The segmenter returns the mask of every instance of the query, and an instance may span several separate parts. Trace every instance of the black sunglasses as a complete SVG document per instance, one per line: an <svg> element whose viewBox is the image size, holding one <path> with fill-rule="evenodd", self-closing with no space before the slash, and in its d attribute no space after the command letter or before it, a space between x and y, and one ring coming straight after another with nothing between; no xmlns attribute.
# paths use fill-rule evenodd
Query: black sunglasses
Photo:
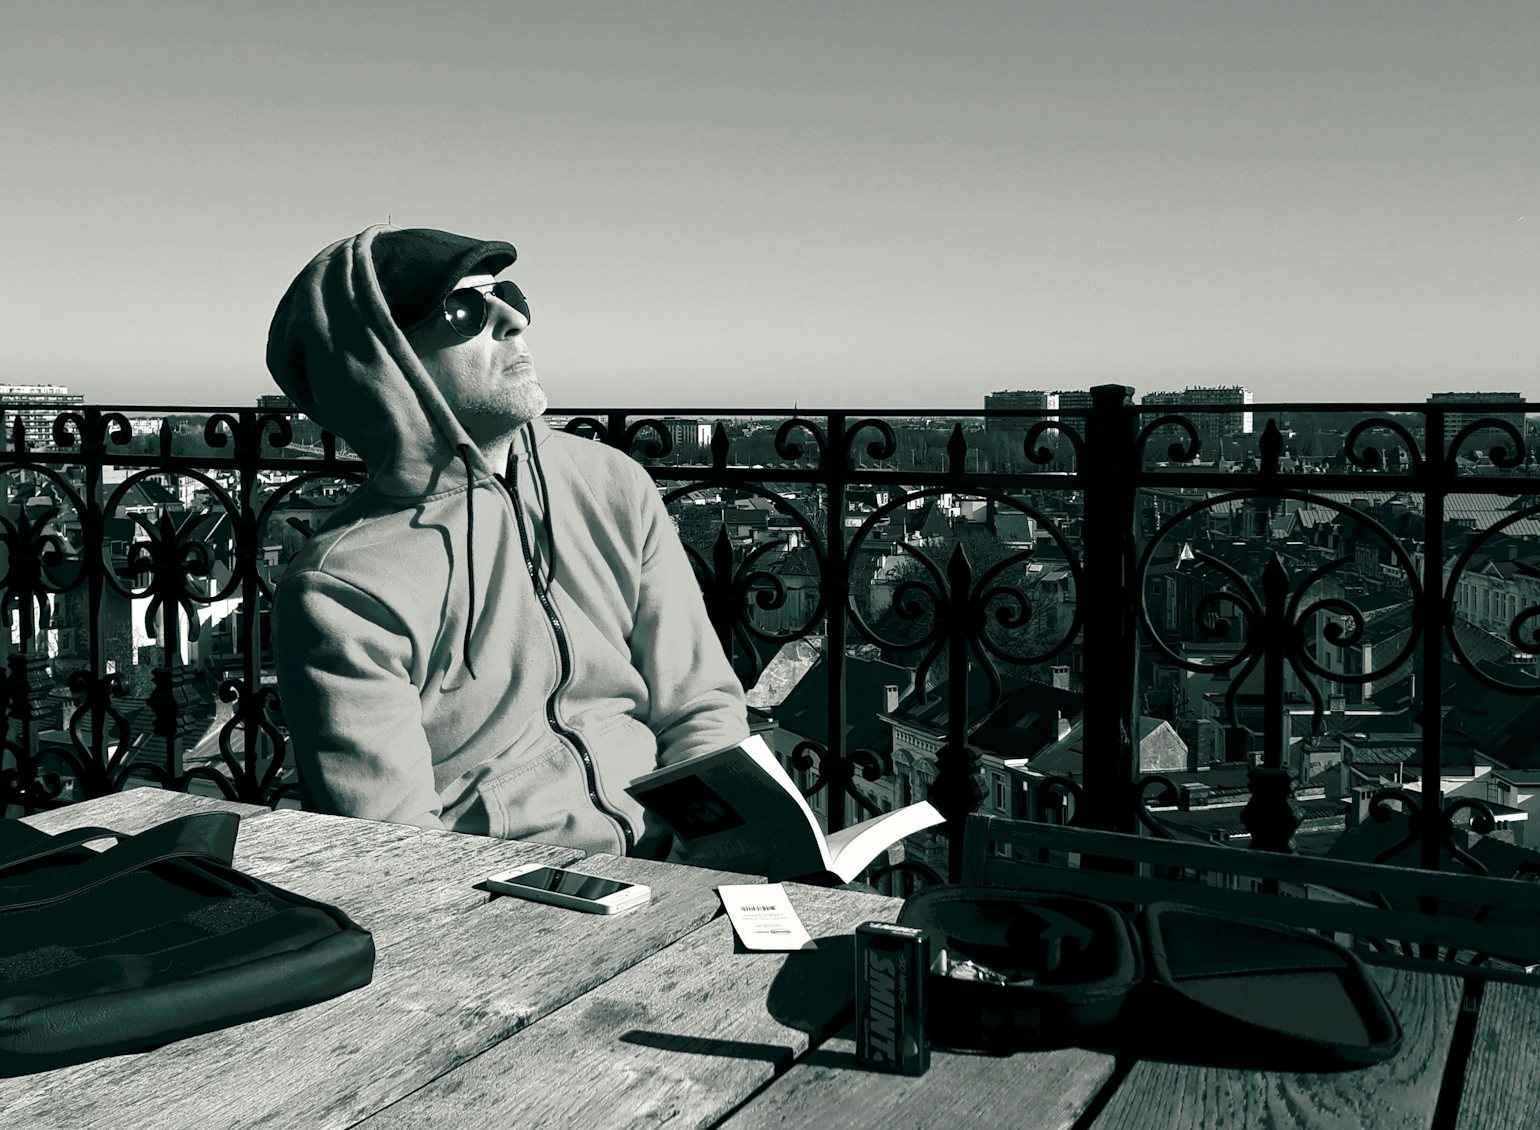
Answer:
<svg viewBox="0 0 1540 1130"><path fill-rule="evenodd" d="M486 325L489 315L488 295L492 294L520 313L528 324L532 320L527 298L513 281L504 280L479 286L456 289L445 298L442 307L443 315L455 333L467 339L476 337ZM416 330L432 319L435 315L431 314L411 328Z"/></svg>

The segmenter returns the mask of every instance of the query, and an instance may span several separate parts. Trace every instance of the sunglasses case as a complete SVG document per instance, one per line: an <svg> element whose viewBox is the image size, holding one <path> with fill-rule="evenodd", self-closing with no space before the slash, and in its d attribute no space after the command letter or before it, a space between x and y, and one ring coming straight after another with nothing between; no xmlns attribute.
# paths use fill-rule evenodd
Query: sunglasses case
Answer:
<svg viewBox="0 0 1540 1130"><path fill-rule="evenodd" d="M1310 933L1168 902L1152 903L1133 918L1098 900L1055 893L967 886L928 888L907 899L897 922L928 934L933 955L945 950L949 973L934 965L927 978L927 1034L935 1046L997 1052L1082 1045L1162 1052L1176 1038L1224 1052L1242 1049L1251 1057L1302 1070L1329 1070L1364 1066L1394 1056L1403 1038L1399 1022L1360 960L1344 946Z"/></svg>

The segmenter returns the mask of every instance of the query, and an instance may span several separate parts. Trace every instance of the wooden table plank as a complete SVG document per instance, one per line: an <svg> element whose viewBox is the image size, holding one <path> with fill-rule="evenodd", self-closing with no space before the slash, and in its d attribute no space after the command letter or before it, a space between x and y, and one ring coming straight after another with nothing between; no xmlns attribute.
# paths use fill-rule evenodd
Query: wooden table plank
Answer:
<svg viewBox="0 0 1540 1130"><path fill-rule="evenodd" d="M244 819L269 812L265 806L231 801L151 787L138 787L24 817L22 822L51 834L88 824L101 826L127 834L135 834L151 826L179 816L202 811L232 811Z"/></svg>
<svg viewBox="0 0 1540 1130"><path fill-rule="evenodd" d="M1122 1081L1094 1123L1095 1130L1146 1130L1150 1127L1244 1128L1262 1126L1279 1128L1340 1128L1344 1130L1429 1126L1435 1108L1458 1009L1462 985L1457 977L1378 967L1370 967L1405 1031L1401 1052L1384 1063L1354 1071L1323 1073L1271 1073L1140 1060ZM1200 1040L1202 1033L1172 1033L1172 1039Z"/></svg>
<svg viewBox="0 0 1540 1130"><path fill-rule="evenodd" d="M910 1077L867 1071L858 1065L850 1026L814 1051L722 1124L723 1130L752 1130L763 1127L800 1126L882 1127L886 1130L917 1130L948 1126L1061 1130L1072 1126L1113 1071L1113 1056L1076 1048L1003 1057L932 1051L931 1066L924 1076Z"/></svg>
<svg viewBox="0 0 1540 1130"><path fill-rule="evenodd" d="M520 1034L366 1121L362 1130L412 1126L631 1126L664 1122L682 1127L710 1125L826 1035L853 1002L853 929L866 919L894 920L902 900L848 891L787 884L792 902L820 949L794 953L737 952L729 920L723 917L547 1017Z"/></svg>
<svg viewBox="0 0 1540 1130"><path fill-rule="evenodd" d="M600 857L577 868L651 884L653 905L613 920L476 891L468 883L536 853L571 856L573 851L282 810L244 819L237 862L299 892L330 897L375 934L379 954L372 984L333 1001L183 1041L153 1051L0 1082L5 1127L100 1127L347 1126L403 1096L710 921L719 906L713 888L729 876L648 861ZM102 822L87 810L76 823Z"/></svg>
<svg viewBox="0 0 1540 1130"><path fill-rule="evenodd" d="M1540 1060L1540 989L1531 986L1491 981L1483 989L1457 1122L1458 1130L1527 1130L1540 1123L1540 1078L1536 1078Z"/></svg>
<svg viewBox="0 0 1540 1130"><path fill-rule="evenodd" d="M474 887L489 875L524 862L566 866L582 858L580 849L520 842L283 809L243 819L233 862L247 873L306 896L333 903L375 935L377 950L391 946L398 937L416 935L424 925L423 914L457 914L485 905L489 894Z"/></svg>

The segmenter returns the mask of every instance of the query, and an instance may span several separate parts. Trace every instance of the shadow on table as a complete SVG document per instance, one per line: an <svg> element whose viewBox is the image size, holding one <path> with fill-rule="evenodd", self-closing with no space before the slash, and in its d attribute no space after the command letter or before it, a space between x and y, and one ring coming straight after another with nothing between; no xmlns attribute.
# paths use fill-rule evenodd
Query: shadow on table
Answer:
<svg viewBox="0 0 1540 1130"><path fill-rule="evenodd" d="M852 1051L819 1046L832 1039L854 1041L854 937L850 934L815 938L816 949L787 953L767 995L766 1008L778 1024L807 1034L812 1047L800 1062L826 1068L862 1070ZM1178 1033L1158 1014L1134 1006L1126 1009L1116 1032L1102 1039L1087 1039L1072 1043L1020 1043L1011 1049L995 1050L932 1043L932 1050L1007 1060L1019 1052L1050 1051L1072 1047L1116 1057L1124 1071L1131 1062L1142 1060L1180 1065L1266 1072L1308 1072L1327 1075L1357 1068L1323 1070L1319 1062L1276 1048L1258 1048L1239 1041L1205 1040L1202 1032ZM621 1034L622 1041L669 1051L772 1062L779 1073L796 1057L792 1048L784 1045L637 1030ZM735 939L734 960L751 960L766 955L743 948Z"/></svg>
<svg viewBox="0 0 1540 1130"><path fill-rule="evenodd" d="M806 1033L814 1047L834 1035L852 1033L854 948L853 934L816 937L816 948L785 954L780 969L771 985L766 1002L767 1011L780 1025ZM777 1071L788 1068L795 1055L790 1046L638 1030L631 1030L618 1037L624 1042L670 1051L765 1061L775 1064ZM748 960L778 956L744 948L734 936L734 959ZM845 1056L843 1066L855 1066L854 1056Z"/></svg>

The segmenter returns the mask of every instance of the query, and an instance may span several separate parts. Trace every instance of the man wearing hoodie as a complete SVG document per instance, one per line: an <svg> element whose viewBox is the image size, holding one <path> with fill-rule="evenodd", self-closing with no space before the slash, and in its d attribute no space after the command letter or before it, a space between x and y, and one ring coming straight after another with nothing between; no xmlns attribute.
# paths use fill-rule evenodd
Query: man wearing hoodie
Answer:
<svg viewBox="0 0 1540 1130"><path fill-rule="evenodd" d="M307 808L372 819L629 854L661 854L667 835L623 790L651 769L739 743L747 736L744 696L707 617L688 559L652 479L635 461L606 445L550 429L540 417L547 404L527 347L530 306L515 284L494 280L517 256L513 246L434 230L375 227L323 249L296 278L278 305L268 337L267 364L275 380L303 412L353 446L371 475L297 553L275 590L274 627L279 690Z"/></svg>

